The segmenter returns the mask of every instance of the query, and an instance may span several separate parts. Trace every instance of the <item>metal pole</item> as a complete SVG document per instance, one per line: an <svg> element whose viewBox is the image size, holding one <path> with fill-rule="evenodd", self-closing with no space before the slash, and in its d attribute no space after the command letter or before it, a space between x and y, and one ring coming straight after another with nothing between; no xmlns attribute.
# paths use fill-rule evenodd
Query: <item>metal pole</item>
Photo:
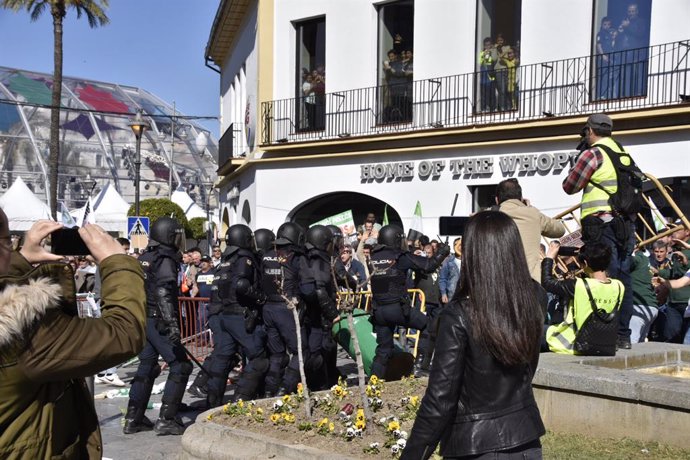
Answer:
<svg viewBox="0 0 690 460"><path fill-rule="evenodd" d="M136 136L136 149L135 172L135 215L138 216L140 215L140 176L141 154L141 134Z"/></svg>
<svg viewBox="0 0 690 460"><path fill-rule="evenodd" d="M174 142L175 126L176 104L173 100L173 115L171 118L171 145L170 160L169 183L169 194L168 199L171 200L172 194L173 173L174 165Z"/></svg>
<svg viewBox="0 0 690 460"><path fill-rule="evenodd" d="M206 212L207 216L207 238L208 254L212 254L212 249L211 236L212 234L210 216L210 198L213 191L213 185L211 185L207 194Z"/></svg>

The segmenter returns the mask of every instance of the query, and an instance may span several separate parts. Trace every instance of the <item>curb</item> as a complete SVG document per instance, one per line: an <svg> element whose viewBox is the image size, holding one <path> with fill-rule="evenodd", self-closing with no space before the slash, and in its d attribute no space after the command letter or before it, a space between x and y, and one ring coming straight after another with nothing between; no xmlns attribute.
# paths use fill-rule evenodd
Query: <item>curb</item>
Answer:
<svg viewBox="0 0 690 460"><path fill-rule="evenodd" d="M288 444L284 441L208 421L206 416L218 413L218 408L214 408L198 415L196 421L185 432L181 439L182 451L179 456L179 460L250 460L273 459L302 460L347 460L353 458L339 455L333 452L327 452L300 444Z"/></svg>

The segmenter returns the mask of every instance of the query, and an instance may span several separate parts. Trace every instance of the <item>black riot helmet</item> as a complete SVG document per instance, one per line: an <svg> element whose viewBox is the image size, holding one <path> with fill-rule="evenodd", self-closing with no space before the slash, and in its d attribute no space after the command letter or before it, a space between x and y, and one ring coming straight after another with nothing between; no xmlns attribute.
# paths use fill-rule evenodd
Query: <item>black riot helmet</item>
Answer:
<svg viewBox="0 0 690 460"><path fill-rule="evenodd" d="M333 242L334 250L339 251L343 244L343 234L341 228L335 225L331 224L326 226L331 232L333 236Z"/></svg>
<svg viewBox="0 0 690 460"><path fill-rule="evenodd" d="M255 242L257 251L265 252L272 248L275 241L275 234L271 230L264 228L260 228L262 229L257 229L254 233Z"/></svg>
<svg viewBox="0 0 690 460"><path fill-rule="evenodd" d="M307 249L311 249L315 248L329 253L329 254L333 252L333 235L330 229L322 225L314 225L308 229L306 236L306 245Z"/></svg>
<svg viewBox="0 0 690 460"><path fill-rule="evenodd" d="M225 236L228 252L234 252L239 249L253 250L255 246L254 237L251 229L247 226L243 224L236 224L229 227Z"/></svg>
<svg viewBox="0 0 690 460"><path fill-rule="evenodd" d="M303 246L305 242L305 236L303 228L299 225L293 222L284 222L278 229L276 237L275 245L288 245Z"/></svg>
<svg viewBox="0 0 690 460"><path fill-rule="evenodd" d="M171 247L180 250L184 250L186 241L183 227L176 219L169 217L161 217L153 223L150 233L150 238L160 245Z"/></svg>
<svg viewBox="0 0 690 460"><path fill-rule="evenodd" d="M379 231L378 239L378 243L390 248L404 250L406 241L405 240L405 235L403 231L399 226L391 224L383 226Z"/></svg>

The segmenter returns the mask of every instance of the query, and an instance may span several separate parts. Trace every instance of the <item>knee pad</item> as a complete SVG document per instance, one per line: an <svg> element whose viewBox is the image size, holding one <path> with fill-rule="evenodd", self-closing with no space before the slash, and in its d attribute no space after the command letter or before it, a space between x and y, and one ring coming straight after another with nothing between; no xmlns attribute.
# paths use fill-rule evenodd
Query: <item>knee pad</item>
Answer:
<svg viewBox="0 0 690 460"><path fill-rule="evenodd" d="M264 356L260 356L249 362L253 371L253 372L263 374L267 372L269 368L269 360Z"/></svg>
<svg viewBox="0 0 690 460"><path fill-rule="evenodd" d="M173 377L186 378L191 374L193 370L193 366L191 362L187 361L176 361L170 364L170 378L174 380Z"/></svg>

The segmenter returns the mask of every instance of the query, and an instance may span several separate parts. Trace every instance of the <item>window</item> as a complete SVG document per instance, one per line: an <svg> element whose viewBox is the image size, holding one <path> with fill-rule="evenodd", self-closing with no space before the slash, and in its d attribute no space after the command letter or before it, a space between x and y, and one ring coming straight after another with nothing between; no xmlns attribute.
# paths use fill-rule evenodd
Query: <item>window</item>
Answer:
<svg viewBox="0 0 690 460"><path fill-rule="evenodd" d="M378 62L379 98L379 123L396 123L412 121L413 91L414 8L414 0L401 0L378 6Z"/></svg>
<svg viewBox="0 0 690 460"><path fill-rule="evenodd" d="M644 96L647 92L647 84L650 30L651 0L641 0L633 2L629 0L597 0L595 4L592 49L594 74L591 91L594 100L602 100Z"/></svg>
<svg viewBox="0 0 690 460"><path fill-rule="evenodd" d="M514 110L519 109L519 73L521 22L521 0L478 0L478 9L476 47L476 83L475 100L479 101L475 106L476 112L488 112Z"/></svg>
<svg viewBox="0 0 690 460"><path fill-rule="evenodd" d="M297 129L303 131L323 130L325 126L325 38L325 17L302 22L296 24L297 40L296 48L297 52L296 61L296 98L298 102L295 107L296 111Z"/></svg>

